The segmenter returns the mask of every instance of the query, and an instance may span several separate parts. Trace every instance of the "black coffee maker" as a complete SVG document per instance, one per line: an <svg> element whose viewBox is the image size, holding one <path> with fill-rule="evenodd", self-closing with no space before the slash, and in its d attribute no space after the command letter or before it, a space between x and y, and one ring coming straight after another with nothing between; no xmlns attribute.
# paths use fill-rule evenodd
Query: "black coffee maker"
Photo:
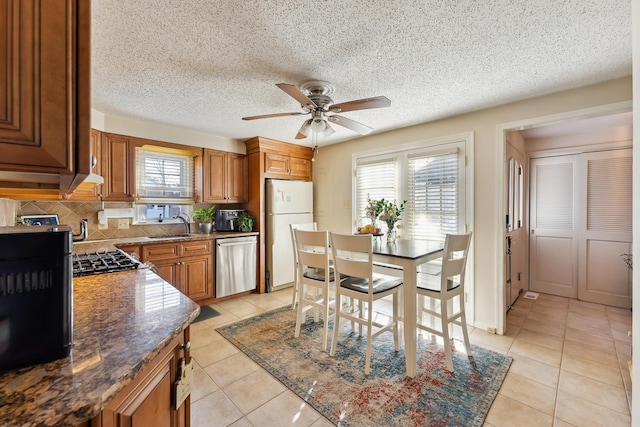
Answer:
<svg viewBox="0 0 640 427"><path fill-rule="evenodd" d="M238 220L241 214L246 211L242 210L216 210L216 216L215 225L216 231L238 231Z"/></svg>
<svg viewBox="0 0 640 427"><path fill-rule="evenodd" d="M12 369L50 361L69 355L72 343L73 313L72 230L60 230L56 227L44 227L0 227L0 372Z"/></svg>

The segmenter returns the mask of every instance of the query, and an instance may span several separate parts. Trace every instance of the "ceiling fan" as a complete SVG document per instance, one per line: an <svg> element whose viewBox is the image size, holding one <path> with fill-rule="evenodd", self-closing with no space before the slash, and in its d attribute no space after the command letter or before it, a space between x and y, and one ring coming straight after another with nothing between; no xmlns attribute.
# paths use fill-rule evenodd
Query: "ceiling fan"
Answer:
<svg viewBox="0 0 640 427"><path fill-rule="evenodd" d="M334 131L329 124L329 122L339 125L363 135L370 133L373 128L337 114L351 111L378 108L388 107L392 104L388 98L381 96L350 101L338 104L334 104L330 96L334 91L334 86L329 82L317 80L313 80L301 84L299 88L294 85L285 83L279 83L275 85L300 103L303 111L299 112L279 113L246 117L241 118L245 120L251 120L276 117L305 115L310 114L311 118L305 121L298 132L295 138L300 139L308 137L312 132L326 136L331 135Z"/></svg>

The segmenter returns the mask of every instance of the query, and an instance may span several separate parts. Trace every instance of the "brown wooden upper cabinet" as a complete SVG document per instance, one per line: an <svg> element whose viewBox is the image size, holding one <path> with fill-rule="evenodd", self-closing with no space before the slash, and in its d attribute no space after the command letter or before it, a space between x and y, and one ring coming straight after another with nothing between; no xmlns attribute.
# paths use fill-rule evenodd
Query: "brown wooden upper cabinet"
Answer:
<svg viewBox="0 0 640 427"><path fill-rule="evenodd" d="M5 171L52 174L59 177L61 193L66 193L75 188L91 171L90 138L90 2L82 0L5 0L0 3L0 152L0 170Z"/></svg>
<svg viewBox="0 0 640 427"><path fill-rule="evenodd" d="M243 203L248 201L248 163L245 155L209 149L205 149L203 163L203 201L207 203Z"/></svg>
<svg viewBox="0 0 640 427"><path fill-rule="evenodd" d="M272 178L297 179L304 180L311 180L311 160L284 155L269 153L265 153L265 176Z"/></svg>
<svg viewBox="0 0 640 427"><path fill-rule="evenodd" d="M90 148L93 167L92 172L98 175L102 175L102 164L101 141L102 133L95 129L91 129L90 140ZM92 188L79 188L69 196L68 200L87 201L100 201L102 196L102 185L98 185Z"/></svg>
<svg viewBox="0 0 640 427"><path fill-rule="evenodd" d="M102 133L102 168L104 183L102 186L102 201L133 201L135 181L134 172L134 148L130 137L107 133Z"/></svg>

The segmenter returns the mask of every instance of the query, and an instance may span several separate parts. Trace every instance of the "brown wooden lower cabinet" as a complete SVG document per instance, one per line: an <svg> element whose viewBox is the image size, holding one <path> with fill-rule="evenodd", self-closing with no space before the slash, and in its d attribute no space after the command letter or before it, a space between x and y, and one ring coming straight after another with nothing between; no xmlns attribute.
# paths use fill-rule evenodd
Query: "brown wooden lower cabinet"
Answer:
<svg viewBox="0 0 640 427"><path fill-rule="evenodd" d="M213 240L197 240L189 242L145 245L141 247L141 260L145 262L149 261L156 266L158 275L173 285L184 294L195 301L213 298L214 280L213 247Z"/></svg>
<svg viewBox="0 0 640 427"><path fill-rule="evenodd" d="M174 382L177 378L180 359L183 354L184 343L189 340L189 327L177 337L129 384L108 403L99 415L89 422L82 423L77 427L190 427L190 396L176 411L175 407Z"/></svg>

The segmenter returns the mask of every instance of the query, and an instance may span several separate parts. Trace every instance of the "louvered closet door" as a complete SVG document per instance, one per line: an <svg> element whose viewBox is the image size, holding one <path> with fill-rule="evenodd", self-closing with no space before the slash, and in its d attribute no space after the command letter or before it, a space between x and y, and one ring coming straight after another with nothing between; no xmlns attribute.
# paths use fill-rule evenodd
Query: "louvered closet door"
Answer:
<svg viewBox="0 0 640 427"><path fill-rule="evenodd" d="M531 159L530 192L530 289L534 291L572 298L577 298L578 280L578 222L579 218L578 203L578 194L575 190L578 173L578 157L573 155L545 158Z"/></svg>
<svg viewBox="0 0 640 427"><path fill-rule="evenodd" d="M628 149L612 151L591 153L581 155L581 181L586 183L581 192L581 199L587 203L582 215L579 248L579 291L578 298L582 300L625 308L631 308L631 271L627 269L621 254L631 253L632 229L632 151Z"/></svg>

